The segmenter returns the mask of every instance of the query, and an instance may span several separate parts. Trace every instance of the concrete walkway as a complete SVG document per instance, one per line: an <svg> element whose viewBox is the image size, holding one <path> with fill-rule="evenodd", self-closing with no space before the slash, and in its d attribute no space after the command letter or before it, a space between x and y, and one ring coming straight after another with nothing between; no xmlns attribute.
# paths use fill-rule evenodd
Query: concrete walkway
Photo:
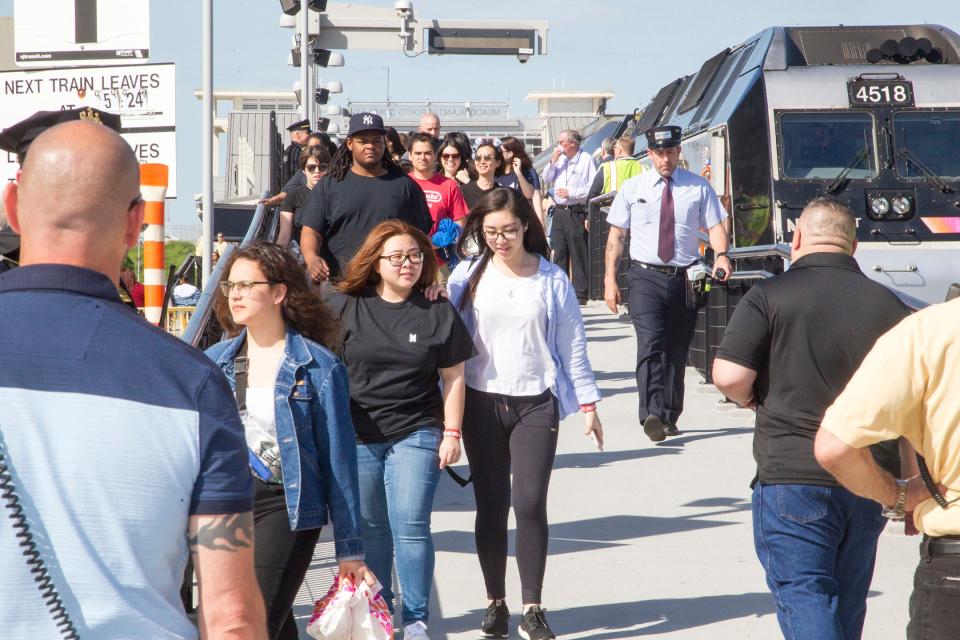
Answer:
<svg viewBox="0 0 960 640"><path fill-rule="evenodd" d="M582 416L572 416L563 423L550 492L550 547L543 601L553 630L562 638L607 640L637 638L707 639L772 639L780 637L774 605L753 549L748 485L755 471L751 451L753 413L724 403L712 385L704 385L695 371L688 368L686 410L680 421L681 435L654 446L639 427L633 369L635 346L632 328L595 302L584 310L591 360L605 400L598 406L606 431L606 450L599 453L582 433ZM462 489L443 475L435 503L433 527L437 558L429 634L433 640L472 640L480 637L479 623L487 603L473 538L474 499L470 488ZM882 536L863 638L874 640L905 638L907 607L919 538L906 539L900 525L890 525ZM318 547L317 562L300 597L296 614L308 617L313 599L323 594L331 576L330 543ZM511 554L507 573L512 638L518 638L519 577Z"/></svg>

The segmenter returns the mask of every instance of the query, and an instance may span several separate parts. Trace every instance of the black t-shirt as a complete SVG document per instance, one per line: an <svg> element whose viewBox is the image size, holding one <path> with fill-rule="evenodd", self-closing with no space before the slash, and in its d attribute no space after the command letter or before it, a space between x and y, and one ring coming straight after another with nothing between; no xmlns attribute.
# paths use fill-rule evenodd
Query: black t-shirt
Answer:
<svg viewBox="0 0 960 640"><path fill-rule="evenodd" d="M813 452L814 438L827 408L839 395L877 339L907 315L908 310L890 290L864 276L851 256L817 252L798 259L786 273L753 286L736 306L716 356L758 372L754 392L757 403L754 455L757 462L757 477L762 484L803 484L837 486L835 479L817 463ZM897 442L884 442L871 448L877 463L895 475L900 475Z"/></svg>
<svg viewBox="0 0 960 640"><path fill-rule="evenodd" d="M428 234L433 224L422 189L403 173L391 171L377 178L360 176L349 169L341 182L328 175L322 178L313 189L300 214L300 225L311 228L322 236L334 259L329 265L332 277L337 277L362 244L371 230L386 219L397 219L407 222Z"/></svg>
<svg viewBox="0 0 960 640"><path fill-rule="evenodd" d="M280 210L293 213L294 217L294 226L292 239L299 243L302 226L302 224L299 220L299 213L302 209L308 198L311 190L305 185L296 187L287 192L282 204Z"/></svg>
<svg viewBox="0 0 960 640"><path fill-rule="evenodd" d="M454 366L474 356L476 351L470 334L453 306L444 297L430 303L420 291L414 291L406 301L398 303L385 302L372 288L356 296L331 291L327 301L342 320L344 340L343 359L347 367L351 393L351 414L358 440L369 443L381 442L399 437L425 426L443 428L443 401L440 389L439 369Z"/></svg>
<svg viewBox="0 0 960 640"><path fill-rule="evenodd" d="M468 207L472 210L483 196L500 186L495 181L493 186L489 189L482 189L479 185L476 180L472 180L465 184L461 184L460 188Z"/></svg>

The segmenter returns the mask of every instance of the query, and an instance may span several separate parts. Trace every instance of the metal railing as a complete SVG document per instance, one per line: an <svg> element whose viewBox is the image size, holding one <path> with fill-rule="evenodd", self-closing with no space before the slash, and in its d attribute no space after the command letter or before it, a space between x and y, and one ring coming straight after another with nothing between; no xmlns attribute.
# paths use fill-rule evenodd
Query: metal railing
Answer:
<svg viewBox="0 0 960 640"><path fill-rule="evenodd" d="M229 245L214 267L210 275L209 281L204 284L203 291L188 325L180 339L198 348L213 314L214 293L224 275L223 270L228 259L235 249L235 245ZM269 216L270 209L261 203L257 205L250 225L239 247L245 247L258 240L269 239L271 234L275 232L277 215ZM269 193L265 192L261 199L268 197Z"/></svg>

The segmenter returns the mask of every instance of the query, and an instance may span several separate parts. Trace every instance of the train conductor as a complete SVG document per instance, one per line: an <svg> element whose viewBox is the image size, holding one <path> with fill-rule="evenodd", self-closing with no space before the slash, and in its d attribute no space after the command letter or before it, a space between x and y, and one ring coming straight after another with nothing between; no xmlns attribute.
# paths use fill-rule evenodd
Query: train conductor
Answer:
<svg viewBox="0 0 960 640"><path fill-rule="evenodd" d="M616 277L626 231L630 231L630 266L628 272L628 307L637 337L636 381L639 397L639 416L646 434L654 443L679 433L676 426L683 407L685 369L688 351L694 333L697 311L688 309L686 291L687 269L700 261L698 229L706 229L715 255L714 279L727 280L732 267L727 256L728 238L724 223L727 215L709 181L679 166L682 129L675 126L660 126L645 131L653 170L644 172L625 181L611 206L607 219L610 226L605 259L604 300L614 314L621 300Z"/></svg>
<svg viewBox="0 0 960 640"><path fill-rule="evenodd" d="M282 180L281 184L285 184L291 177L300 171L300 167L299 163L301 152L305 148L311 133L310 120L304 119L290 125L287 129L290 133L291 144L284 151L282 162Z"/></svg>

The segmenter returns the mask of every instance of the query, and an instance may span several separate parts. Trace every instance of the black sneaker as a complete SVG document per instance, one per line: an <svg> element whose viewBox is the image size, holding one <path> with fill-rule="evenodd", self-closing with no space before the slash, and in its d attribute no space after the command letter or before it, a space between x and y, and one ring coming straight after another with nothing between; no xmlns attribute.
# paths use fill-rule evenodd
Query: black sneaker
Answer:
<svg viewBox="0 0 960 640"><path fill-rule="evenodd" d="M546 621L545 616L545 610L536 605L528 609L523 615L521 623L518 630L521 637L527 640L551 640L556 638Z"/></svg>
<svg viewBox="0 0 960 640"><path fill-rule="evenodd" d="M509 610L504 600L494 600L486 609L481 626L481 630L485 637L490 638L506 638L509 634Z"/></svg>
<svg viewBox="0 0 960 640"><path fill-rule="evenodd" d="M656 442L660 442L667 438L663 421L657 416L653 415L649 415L643 422L643 427L644 431L651 441Z"/></svg>
<svg viewBox="0 0 960 640"><path fill-rule="evenodd" d="M670 422L666 422L664 425L664 431L666 436L675 436L680 435L680 432L676 425Z"/></svg>

